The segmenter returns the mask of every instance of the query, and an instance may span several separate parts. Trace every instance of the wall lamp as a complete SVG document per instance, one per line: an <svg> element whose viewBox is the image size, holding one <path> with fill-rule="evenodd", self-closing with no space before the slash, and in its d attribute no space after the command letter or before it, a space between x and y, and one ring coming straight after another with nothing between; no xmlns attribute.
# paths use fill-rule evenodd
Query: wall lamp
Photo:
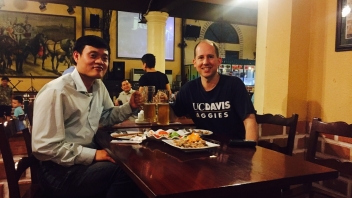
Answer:
<svg viewBox="0 0 352 198"><path fill-rule="evenodd" d="M46 9L46 4L42 2L40 2L40 4L39 8L41 11L45 11Z"/></svg>
<svg viewBox="0 0 352 198"><path fill-rule="evenodd" d="M67 13L71 15L75 13L73 6L68 6L67 12L69 12Z"/></svg>

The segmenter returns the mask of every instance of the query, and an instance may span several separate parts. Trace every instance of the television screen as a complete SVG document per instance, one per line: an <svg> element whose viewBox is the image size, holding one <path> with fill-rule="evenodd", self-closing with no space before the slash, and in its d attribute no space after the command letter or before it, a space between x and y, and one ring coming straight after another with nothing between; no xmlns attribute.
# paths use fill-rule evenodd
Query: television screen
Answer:
<svg viewBox="0 0 352 198"><path fill-rule="evenodd" d="M117 57L122 58L136 58L140 59L147 51L147 24L139 23L140 19L140 14L128 12L118 11L117 18ZM174 17L169 17L166 22L165 41L165 60L174 60Z"/></svg>

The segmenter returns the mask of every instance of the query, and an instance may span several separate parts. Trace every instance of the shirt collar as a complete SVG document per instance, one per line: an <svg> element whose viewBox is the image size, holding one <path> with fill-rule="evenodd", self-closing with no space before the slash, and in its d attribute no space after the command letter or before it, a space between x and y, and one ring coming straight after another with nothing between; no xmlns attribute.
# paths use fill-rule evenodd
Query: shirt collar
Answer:
<svg viewBox="0 0 352 198"><path fill-rule="evenodd" d="M80 75L76 69L70 74L76 86L77 91L78 91L87 95L89 95L87 89L84 84L82 80ZM93 87L93 91L95 90L94 88L96 83L97 82L94 82Z"/></svg>

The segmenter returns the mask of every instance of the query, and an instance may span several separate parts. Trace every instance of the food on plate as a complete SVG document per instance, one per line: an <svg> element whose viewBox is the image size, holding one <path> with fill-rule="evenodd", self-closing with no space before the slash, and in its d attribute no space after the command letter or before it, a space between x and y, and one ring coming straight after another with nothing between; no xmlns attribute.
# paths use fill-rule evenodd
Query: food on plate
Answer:
<svg viewBox="0 0 352 198"><path fill-rule="evenodd" d="M182 136L178 133L179 132L174 131L169 134L169 138L173 139L171 138L178 138Z"/></svg>
<svg viewBox="0 0 352 198"><path fill-rule="evenodd" d="M210 131L206 130L193 129L192 128L191 133L199 133L201 135L209 135L212 133Z"/></svg>
<svg viewBox="0 0 352 198"><path fill-rule="evenodd" d="M150 130L146 133L146 134L148 138L165 139L169 139L182 138L184 134L184 132L180 131L175 131L171 129L165 131L160 129L156 131Z"/></svg>
<svg viewBox="0 0 352 198"><path fill-rule="evenodd" d="M174 140L174 144L179 147L188 148L200 148L205 147L207 146L206 141L203 140L198 133L192 133L185 138L181 138L177 140Z"/></svg>

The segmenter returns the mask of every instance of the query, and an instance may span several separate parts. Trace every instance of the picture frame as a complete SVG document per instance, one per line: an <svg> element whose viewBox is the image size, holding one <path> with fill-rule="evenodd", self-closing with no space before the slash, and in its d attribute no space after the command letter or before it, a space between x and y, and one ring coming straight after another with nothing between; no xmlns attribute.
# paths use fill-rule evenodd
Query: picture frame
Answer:
<svg viewBox="0 0 352 198"><path fill-rule="evenodd" d="M347 51L351 51L352 49L352 13L350 13L345 17L342 16L342 11L345 5L349 5L352 9L352 0L337 0L337 4L336 23L336 33L335 50L336 52Z"/></svg>
<svg viewBox="0 0 352 198"><path fill-rule="evenodd" d="M17 77L55 78L61 75L63 71L72 65L72 51L76 37L76 18L73 16L52 15L22 12L6 11L0 10L0 76Z"/></svg>

